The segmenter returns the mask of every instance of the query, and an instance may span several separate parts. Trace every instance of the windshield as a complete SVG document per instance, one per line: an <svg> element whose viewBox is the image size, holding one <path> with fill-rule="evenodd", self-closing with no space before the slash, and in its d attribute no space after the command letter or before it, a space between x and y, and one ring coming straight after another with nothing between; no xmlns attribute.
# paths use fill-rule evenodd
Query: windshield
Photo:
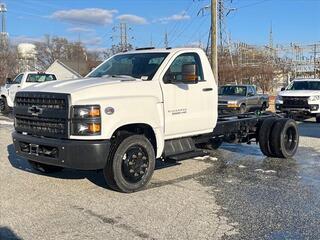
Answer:
<svg viewBox="0 0 320 240"><path fill-rule="evenodd" d="M294 81L288 86L287 90L320 90L320 81Z"/></svg>
<svg viewBox="0 0 320 240"><path fill-rule="evenodd" d="M28 74L26 81L26 82L39 83L43 82L52 81L56 80L56 79L55 75L51 74Z"/></svg>
<svg viewBox="0 0 320 240"><path fill-rule="evenodd" d="M246 96L247 92L247 88L244 86L223 86L219 88L219 95L224 95L241 96Z"/></svg>
<svg viewBox="0 0 320 240"><path fill-rule="evenodd" d="M104 63L90 74L88 77L100 77L108 75L111 76L127 76L135 78L139 78L145 80L151 80L158 69L168 54L169 53L136 53L132 54L125 54L117 55L113 57Z"/></svg>

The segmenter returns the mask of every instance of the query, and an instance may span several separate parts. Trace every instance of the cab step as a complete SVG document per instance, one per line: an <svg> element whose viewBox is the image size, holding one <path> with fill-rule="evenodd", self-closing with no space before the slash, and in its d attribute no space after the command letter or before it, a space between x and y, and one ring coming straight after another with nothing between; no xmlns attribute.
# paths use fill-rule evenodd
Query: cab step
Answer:
<svg viewBox="0 0 320 240"><path fill-rule="evenodd" d="M197 157L201 157L210 155L209 152L201 150L196 150L194 151L188 152L175 155L170 156L166 159L173 161L180 161L188 159Z"/></svg>

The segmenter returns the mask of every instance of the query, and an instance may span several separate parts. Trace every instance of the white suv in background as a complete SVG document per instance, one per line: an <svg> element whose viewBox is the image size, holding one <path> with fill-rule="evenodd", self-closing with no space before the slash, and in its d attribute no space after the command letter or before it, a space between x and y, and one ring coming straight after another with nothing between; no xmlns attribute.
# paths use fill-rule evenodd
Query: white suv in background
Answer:
<svg viewBox="0 0 320 240"><path fill-rule="evenodd" d="M312 117L316 117L316 121L320 124L320 79L295 79L287 87L282 89L279 93L276 99L276 112L283 112L294 117L301 117L305 118Z"/></svg>

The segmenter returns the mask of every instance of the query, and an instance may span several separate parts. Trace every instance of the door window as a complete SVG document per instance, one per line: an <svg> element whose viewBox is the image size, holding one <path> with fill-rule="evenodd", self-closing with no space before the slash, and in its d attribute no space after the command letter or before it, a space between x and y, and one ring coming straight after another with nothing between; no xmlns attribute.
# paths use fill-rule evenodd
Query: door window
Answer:
<svg viewBox="0 0 320 240"><path fill-rule="evenodd" d="M255 95L255 91L254 91L253 87L249 86L251 87L248 87L248 96L254 96Z"/></svg>
<svg viewBox="0 0 320 240"><path fill-rule="evenodd" d="M198 81L204 81L203 72L201 63L200 58L197 53L184 53L186 54L182 54L175 59L165 74L163 79L164 83L182 83L182 69L183 65L188 64L195 64L196 66L197 75Z"/></svg>
<svg viewBox="0 0 320 240"><path fill-rule="evenodd" d="M20 84L22 80L23 76L23 74L21 74L17 76L12 82L12 84Z"/></svg>

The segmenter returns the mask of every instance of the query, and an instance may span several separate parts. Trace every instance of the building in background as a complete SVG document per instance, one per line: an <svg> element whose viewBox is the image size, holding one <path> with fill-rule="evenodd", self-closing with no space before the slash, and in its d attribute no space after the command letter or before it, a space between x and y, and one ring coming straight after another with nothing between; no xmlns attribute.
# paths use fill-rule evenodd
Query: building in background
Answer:
<svg viewBox="0 0 320 240"><path fill-rule="evenodd" d="M66 64L59 60L55 60L49 67L46 71L47 72L55 74L58 80L68 80L82 78L82 76L76 71L70 67Z"/></svg>

